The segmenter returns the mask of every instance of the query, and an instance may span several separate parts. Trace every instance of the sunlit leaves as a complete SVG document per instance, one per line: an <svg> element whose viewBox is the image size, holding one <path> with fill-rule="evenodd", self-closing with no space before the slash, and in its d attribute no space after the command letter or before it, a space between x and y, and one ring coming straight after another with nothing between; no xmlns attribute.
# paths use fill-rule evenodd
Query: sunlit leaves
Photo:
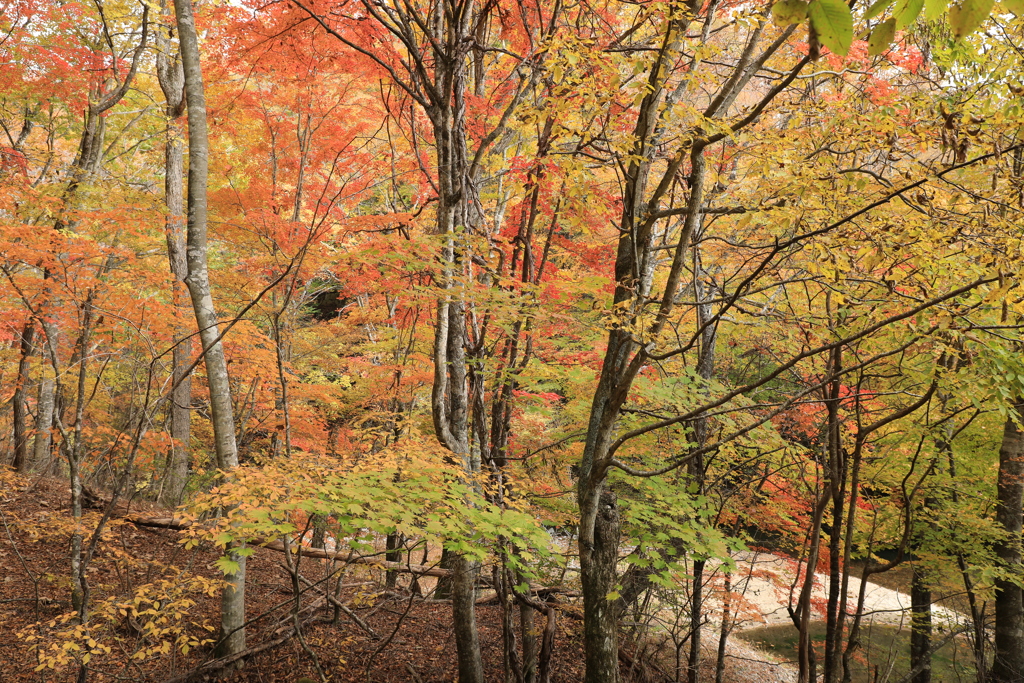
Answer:
<svg viewBox="0 0 1024 683"><path fill-rule="evenodd" d="M870 20L880 15L893 4L894 0L876 0L868 8L864 15L864 20Z"/></svg>
<svg viewBox="0 0 1024 683"><path fill-rule="evenodd" d="M994 6L994 0L965 0L949 8L949 22L957 39L961 39L973 32L981 25L988 16Z"/></svg>
<svg viewBox="0 0 1024 683"><path fill-rule="evenodd" d="M1024 16L1024 0L1002 0L1005 7L1019 17Z"/></svg>
<svg viewBox="0 0 1024 683"><path fill-rule="evenodd" d="M808 9L808 4L800 0L781 0L772 6L771 13L775 22L781 26L784 26L801 22L807 17Z"/></svg>
<svg viewBox="0 0 1024 683"><path fill-rule="evenodd" d="M946 10L950 0L925 0L924 11L924 16L927 21L935 21L939 19Z"/></svg>
<svg viewBox="0 0 1024 683"><path fill-rule="evenodd" d="M488 484L465 482L459 469L443 462L444 454L435 443L411 440L358 468L340 468L337 461L299 455L258 468L242 467L208 494L199 496L189 508L197 516L218 508L230 510L215 528L192 527L189 544L202 537L224 548L237 543L266 543L281 536L308 530L313 516L329 519L328 530L339 546L343 544L357 553L373 552L374 544L384 535L396 532L430 541L483 559L498 538L515 539L516 546L546 555L548 537L533 517L510 506L502 510L482 496ZM228 575L238 567L229 557L222 557L216 566Z"/></svg>
<svg viewBox="0 0 1024 683"><path fill-rule="evenodd" d="M869 41L869 55L876 56L886 51L892 42L896 29L896 19L890 18L876 26L872 32Z"/></svg>
<svg viewBox="0 0 1024 683"><path fill-rule="evenodd" d="M902 29L910 25L916 20L924 5L924 0L898 0L893 10L893 17L895 20L895 29Z"/></svg>
<svg viewBox="0 0 1024 683"><path fill-rule="evenodd" d="M809 5L808 9L811 25L821 43L835 53L841 55L846 55L850 48L853 38L853 20L849 7L841 0L813 0Z"/></svg>

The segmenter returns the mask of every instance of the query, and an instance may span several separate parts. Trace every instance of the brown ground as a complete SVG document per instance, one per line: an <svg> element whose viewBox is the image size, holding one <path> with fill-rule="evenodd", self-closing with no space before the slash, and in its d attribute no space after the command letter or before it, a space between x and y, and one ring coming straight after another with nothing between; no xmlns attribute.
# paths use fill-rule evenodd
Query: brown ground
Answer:
<svg viewBox="0 0 1024 683"><path fill-rule="evenodd" d="M190 671L211 658L209 645L196 647L183 657L170 643L176 637L210 637L201 625L215 626L219 600L196 592L180 591L178 603L164 604L138 619L93 617L91 632L76 637L66 632L74 626L55 622L70 609L68 581L68 485L47 478L28 482L0 472L0 628L0 683L19 681L72 681L78 670L77 663L35 671L43 655L56 647L86 646L86 636L111 650L90 657L88 681L169 681ZM329 681L438 683L456 680L455 653L449 604L408 597L408 591L384 594L380 570L351 564L344 580L344 601L372 632L373 636L344 614L338 623L311 623L302 630L306 647L294 638L250 657L240 670L220 675L222 680L238 683L294 682L303 677L319 680L311 650ZM175 530L139 528L121 519L128 510L120 508L89 569L91 604L100 605L106 597L133 595L138 588L167 578L170 586L181 588L189 576L220 578L213 563L220 554L212 548L184 550ZM248 562L247 614L256 620L247 628L250 648L269 641L276 630L291 624L288 610L295 604L283 554L261 548ZM581 622L566 615L559 617L552 680L566 682L582 680ZM790 678L785 668L757 661L768 658L737 643L727 669L726 683L784 681ZM500 608L480 605L478 614L487 680L501 681ZM168 617L163 626L183 624L183 632L162 638L146 633L146 618L156 624ZM651 669L647 658L635 665L647 665L647 678L629 672L627 646L623 666L624 680L672 680ZM305 559L301 573L314 580L324 575L321 563ZM333 609L325 605L307 615L313 619L330 619ZM158 513L153 507L132 503L131 514ZM34 636L45 646L37 651L27 639ZM152 652L166 641L169 652ZM176 612L184 617L179 623L170 618ZM314 599L309 591L303 605ZM214 680L204 674L195 680ZM714 680L710 670L704 680ZM155 605L144 603L140 611Z"/></svg>

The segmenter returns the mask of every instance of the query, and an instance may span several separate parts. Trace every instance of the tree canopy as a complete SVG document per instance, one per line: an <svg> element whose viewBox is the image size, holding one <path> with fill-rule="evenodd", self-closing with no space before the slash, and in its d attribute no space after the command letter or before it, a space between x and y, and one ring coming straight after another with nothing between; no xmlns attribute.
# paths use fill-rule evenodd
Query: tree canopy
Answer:
<svg viewBox="0 0 1024 683"><path fill-rule="evenodd" d="M26 516L11 523L66 544L58 585L69 595L67 614L18 632L37 670L94 681L118 649L139 663L209 651L203 672L247 657L246 562L261 546L282 552L294 593L289 626L323 681L336 675L303 637L307 589L360 623L342 587L347 566L378 565L387 594L417 597L423 576L438 578L433 597L450 601L459 681L489 681L476 622L481 589L501 605L502 681L549 681L557 615L577 617L588 683L636 676L622 652L647 652L665 679L696 683L716 641L719 683L728 639L741 622L740 565L758 547L794 564L788 599L800 683L851 681L870 616L851 585L910 568L909 682L929 683L940 637L931 607L956 586L963 622L951 636L972 652L968 675L993 683L1024 680L1024 602L1022 560L1024 363L1021 359L1021 210L1024 205L1021 0L878 0L869 6L843 0L570 2L559 0L300 0L228 3L10 0L0 17L0 364L6 482L33 474L69 483L68 518L50 528ZM109 547L125 501L137 498L177 511L148 519L181 531L182 550L217 548L219 577L168 566L114 587L89 580L97 565L137 571ZM219 632L191 623L192 596L221 595ZM300 568L306 554L328 562L316 582ZM135 646L116 624L119 613L134 624Z"/></svg>

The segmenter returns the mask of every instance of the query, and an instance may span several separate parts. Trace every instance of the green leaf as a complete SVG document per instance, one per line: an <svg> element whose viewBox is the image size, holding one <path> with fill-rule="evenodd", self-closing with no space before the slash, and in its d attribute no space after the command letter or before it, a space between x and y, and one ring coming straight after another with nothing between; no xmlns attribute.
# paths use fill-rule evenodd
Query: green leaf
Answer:
<svg viewBox="0 0 1024 683"><path fill-rule="evenodd" d="M924 0L898 0L894 10L893 15L896 21L896 29L902 29L913 23L921 12L924 5Z"/></svg>
<svg viewBox="0 0 1024 683"><path fill-rule="evenodd" d="M949 0L925 0L924 16L927 21L936 21L945 13Z"/></svg>
<svg viewBox="0 0 1024 683"><path fill-rule="evenodd" d="M956 40L962 39L977 29L989 15L994 5L994 0L966 0L949 8L949 22L953 30Z"/></svg>
<svg viewBox="0 0 1024 683"><path fill-rule="evenodd" d="M606 600L611 601L617 600L622 596L616 591L610 591L606 596Z"/></svg>
<svg viewBox="0 0 1024 683"><path fill-rule="evenodd" d="M864 16L864 20L870 20L882 14L888 7L892 5L893 0L876 0L867 10Z"/></svg>
<svg viewBox="0 0 1024 683"><path fill-rule="evenodd" d="M852 43L853 33L853 21L849 7L841 0L815 0L808 6L808 12L812 26L822 44L837 55L843 56L847 54Z"/></svg>
<svg viewBox="0 0 1024 683"><path fill-rule="evenodd" d="M773 20L780 26L787 26L791 24L797 24L801 22L807 17L808 4L802 0L781 0L772 6L771 12Z"/></svg>
<svg viewBox="0 0 1024 683"><path fill-rule="evenodd" d="M215 561L216 567L226 576L235 575L239 570L239 564L227 557L222 557Z"/></svg>
<svg viewBox="0 0 1024 683"><path fill-rule="evenodd" d="M881 54L886 51L893 41L896 29L896 21L893 17L875 27L871 33L869 40L869 55L873 57Z"/></svg>

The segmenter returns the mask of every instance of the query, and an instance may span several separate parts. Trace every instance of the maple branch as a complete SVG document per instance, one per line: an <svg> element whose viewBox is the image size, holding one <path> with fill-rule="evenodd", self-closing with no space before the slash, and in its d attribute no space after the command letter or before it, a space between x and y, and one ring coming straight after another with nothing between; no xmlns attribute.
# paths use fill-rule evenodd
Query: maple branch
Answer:
<svg viewBox="0 0 1024 683"><path fill-rule="evenodd" d="M767 22L761 20L748 39L747 43L740 57L729 78L704 112L704 118L714 118L721 109L726 111L740 91L744 88L750 77L747 73L753 59L755 49ZM755 66L759 66L784 43L795 28L794 24L788 28L779 39L762 54Z"/></svg>
<svg viewBox="0 0 1024 683"><path fill-rule="evenodd" d="M734 215L765 211L772 209L785 207L787 201L784 199L776 202L758 207L733 206L723 207L703 207L696 210L705 215ZM649 219L656 220L671 217L675 217L687 214L691 209L687 206L655 211L649 214ZM661 248L675 248L675 245Z"/></svg>
<svg viewBox="0 0 1024 683"><path fill-rule="evenodd" d="M581 430L555 441L533 450L522 456L514 457L508 457L507 460L520 460L524 461L542 452L556 448L566 443L585 435L585 430Z"/></svg>
<svg viewBox="0 0 1024 683"><path fill-rule="evenodd" d="M199 666L184 674L167 679L161 683L189 683L204 673L223 669L238 661L285 643L295 635L296 631L295 626L292 625L283 630L278 630L273 637L257 645L227 656L207 661ZM301 622L302 627L325 619L319 616L310 616Z"/></svg>
<svg viewBox="0 0 1024 683"><path fill-rule="evenodd" d="M693 334L689 342L669 352L658 354L651 353L646 349L642 349L637 355L652 360L663 360L688 350L693 345L707 327L720 321L729 309L733 308L746 287L764 270L778 253L810 238L826 234L844 225L903 194L928 182L933 177L925 177L890 192L881 198L842 218L818 229L802 233L782 242L769 246L752 247L756 249L767 249L769 252L753 272L738 285L731 296L725 299L723 307ZM934 177L941 178L950 173L1009 151L1024 149L1024 142L1000 151L988 153L949 167L935 174ZM688 212L687 206L672 210L677 215ZM782 206L785 200L781 200L776 206Z"/></svg>
<svg viewBox="0 0 1024 683"><path fill-rule="evenodd" d="M932 381L928 389L920 399L889 415L880 419L864 428L858 429L857 436L857 440L862 440L872 433L893 422L911 414L924 405L932 396L938 387L938 380L936 376Z"/></svg>
<svg viewBox="0 0 1024 683"><path fill-rule="evenodd" d="M411 85L401 78L392 66L383 60L374 53L362 47L346 38L327 24L324 19L315 13L300 0L288 0L307 13L309 17L315 21L330 35L352 49L367 57L387 71L397 85L425 109L430 106L429 102ZM375 19L380 20L376 15Z"/></svg>
<svg viewBox="0 0 1024 683"><path fill-rule="evenodd" d="M419 51L408 36L412 35L408 21L409 17L423 33L429 42L431 48L439 55L445 54L444 46L439 42L430 27L422 19L419 12L410 4L409 0L403 0L406 12L398 16L408 35L395 34L407 47L411 53L415 51L414 57L418 66L425 75L426 71ZM372 4L364 1L364 6Z"/></svg>

